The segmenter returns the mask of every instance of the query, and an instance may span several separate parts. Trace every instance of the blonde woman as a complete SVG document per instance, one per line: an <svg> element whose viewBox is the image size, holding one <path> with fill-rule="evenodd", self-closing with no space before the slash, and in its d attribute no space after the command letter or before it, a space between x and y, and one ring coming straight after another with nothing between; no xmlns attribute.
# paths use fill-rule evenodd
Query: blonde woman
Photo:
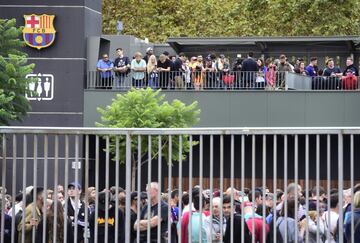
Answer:
<svg viewBox="0 0 360 243"><path fill-rule="evenodd" d="M155 55L151 55L149 58L147 66L148 82L148 87L154 88L158 88L158 76L157 65L157 61Z"/></svg>

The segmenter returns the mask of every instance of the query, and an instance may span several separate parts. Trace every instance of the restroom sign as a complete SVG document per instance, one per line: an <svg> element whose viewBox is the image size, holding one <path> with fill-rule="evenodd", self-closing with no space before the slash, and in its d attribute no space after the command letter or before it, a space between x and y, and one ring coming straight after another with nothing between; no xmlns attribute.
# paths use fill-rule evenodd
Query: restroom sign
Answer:
<svg viewBox="0 0 360 243"><path fill-rule="evenodd" d="M35 92L32 92L31 91L32 95L27 95L26 93L26 97L28 100L47 101L53 100L54 96L54 76L51 74L43 74L39 73L37 74L30 74L26 75L26 78L32 78L36 81L30 83L29 86L29 90Z"/></svg>

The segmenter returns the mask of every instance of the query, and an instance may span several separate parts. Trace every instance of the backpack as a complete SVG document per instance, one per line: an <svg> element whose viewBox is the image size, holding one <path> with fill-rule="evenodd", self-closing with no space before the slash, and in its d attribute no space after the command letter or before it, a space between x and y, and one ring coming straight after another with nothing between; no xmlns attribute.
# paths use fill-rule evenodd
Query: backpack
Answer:
<svg viewBox="0 0 360 243"><path fill-rule="evenodd" d="M276 242L279 243L284 243L284 241L282 237L281 233L278 226L279 226L282 221L278 224L274 221L274 217L273 217L269 224L269 232L267 236L266 241L267 243L271 243L275 242L274 239L275 239L274 234L274 227L276 227L276 231L275 229L276 235ZM278 216L277 217L278 219Z"/></svg>

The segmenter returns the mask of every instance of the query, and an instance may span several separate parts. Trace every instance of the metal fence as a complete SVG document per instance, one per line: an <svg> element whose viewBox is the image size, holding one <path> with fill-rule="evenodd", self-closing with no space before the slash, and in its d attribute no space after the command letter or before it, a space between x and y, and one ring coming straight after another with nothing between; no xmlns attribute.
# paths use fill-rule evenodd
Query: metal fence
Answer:
<svg viewBox="0 0 360 243"><path fill-rule="evenodd" d="M359 166L360 152L356 149L360 144L360 128L209 128L175 129L129 129L73 128L0 127L1 143L1 242L315 242L324 242L333 238L338 238L337 242L355 242L359 234L360 185L355 185L360 179ZM82 183L84 193L91 187L95 187L95 193L79 194L77 181ZM63 203L59 198L59 182L65 185ZM75 166L73 172L69 173L73 158L77 162L82 160L82 167ZM170 197L176 187L178 191L178 197ZM48 196L48 188L53 190L53 196ZM34 186L29 193L27 186ZM120 186L125 187L125 192L121 192ZM282 197L278 189L283 189Z"/></svg>
<svg viewBox="0 0 360 243"><path fill-rule="evenodd" d="M126 90L132 87L138 88L149 87L156 89L199 90L268 90L358 90L359 86L359 77L350 78L342 77L327 77L321 76L315 77L311 77L288 72L275 72L270 75L267 75L261 72L229 71L231 72L203 72L199 71L177 72L172 71L151 73L141 72L131 72L124 74L117 74L111 71L103 73L95 71L89 71L87 74L87 80L86 89L115 89Z"/></svg>
<svg viewBox="0 0 360 243"><path fill-rule="evenodd" d="M130 72L127 74L116 74L112 72L102 73L95 71L89 71L87 78L87 89L128 89L132 87L140 88L145 87L150 87L156 89L183 89L192 90L245 89L259 90L270 89L276 89L285 88L285 84L286 72L278 72L271 77L271 80L267 80L263 73L255 72L246 72L242 71L234 72L208 72L196 71L180 72L176 71L147 73L145 72Z"/></svg>

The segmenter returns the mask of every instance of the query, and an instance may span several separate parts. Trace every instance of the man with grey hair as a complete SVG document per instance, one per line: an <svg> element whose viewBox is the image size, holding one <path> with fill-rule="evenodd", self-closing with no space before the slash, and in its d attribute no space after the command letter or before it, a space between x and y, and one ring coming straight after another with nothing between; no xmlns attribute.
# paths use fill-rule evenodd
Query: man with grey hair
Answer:
<svg viewBox="0 0 360 243"><path fill-rule="evenodd" d="M160 237L160 242L167 242L167 235L168 213L168 204L159 198L159 186L157 182L151 182L147 187L148 196L149 200L148 202L141 211L140 220L135 222L134 227L133 225L135 231L139 225L140 235L140 242L147 242L148 232L147 233L148 223L150 226L150 242L157 242L158 237L157 232L159 226L161 234ZM160 203L160 213L158 210L158 206Z"/></svg>

